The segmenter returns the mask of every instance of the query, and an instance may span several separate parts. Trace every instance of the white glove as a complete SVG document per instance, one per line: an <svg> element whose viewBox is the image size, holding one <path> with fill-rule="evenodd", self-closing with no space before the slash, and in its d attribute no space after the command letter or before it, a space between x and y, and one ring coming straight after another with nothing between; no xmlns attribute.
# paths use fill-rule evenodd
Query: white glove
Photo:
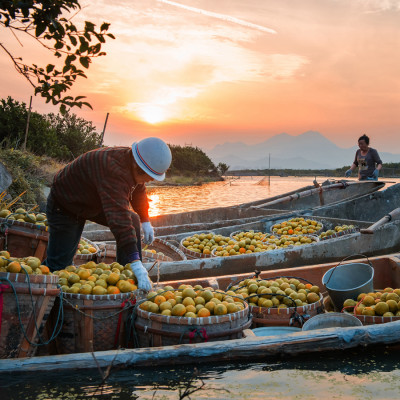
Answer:
<svg viewBox="0 0 400 400"><path fill-rule="evenodd" d="M130 264L131 268L135 275L138 281L138 288L146 291L150 291L152 287L152 283L148 275L146 268L145 268L140 260L136 260L138 261L135 261Z"/></svg>
<svg viewBox="0 0 400 400"><path fill-rule="evenodd" d="M154 230L150 222L143 222L142 225L143 230L144 234L144 240L143 240L145 244L150 245L153 243L154 239Z"/></svg>

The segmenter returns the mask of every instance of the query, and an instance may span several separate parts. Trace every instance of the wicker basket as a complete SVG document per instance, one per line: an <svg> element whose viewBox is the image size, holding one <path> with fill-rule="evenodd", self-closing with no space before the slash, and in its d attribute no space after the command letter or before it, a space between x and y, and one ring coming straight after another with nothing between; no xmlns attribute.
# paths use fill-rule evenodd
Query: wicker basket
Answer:
<svg viewBox="0 0 400 400"><path fill-rule="evenodd" d="M369 325L386 323L400 320L400 316L387 317L379 316L375 316L359 315L351 313L351 315L353 315L360 320L363 325ZM324 306L327 312L334 312L334 307L331 300L329 296L327 296L324 300Z"/></svg>
<svg viewBox="0 0 400 400"><path fill-rule="evenodd" d="M97 351L112 350L125 345L125 323L135 302L134 292L111 295L85 295L79 294L63 293L64 321L60 334L57 336L55 345L57 354L64 354ZM54 320L54 314L51 319Z"/></svg>
<svg viewBox="0 0 400 400"><path fill-rule="evenodd" d="M275 224L271 225L270 230L271 234L272 234L278 237L283 236L274 232L273 231L273 226L276 224L283 223L281 222L288 221L287 219L283 219L281 220L277 220ZM321 228L317 231L313 233L310 234L312 235L317 235L317 236L323 231L324 227L322 223L314 220L310 220L321 224L322 225ZM304 235L310 235L309 233L305 233Z"/></svg>
<svg viewBox="0 0 400 400"><path fill-rule="evenodd" d="M161 239L155 238L154 241L150 247L158 252L162 252L164 254L153 253L147 250L143 250L142 253L143 262L151 262L158 261L162 262L167 261L177 261L186 260L185 254L179 249L175 246L166 241ZM99 244L100 250L100 255L98 258L98 262L103 262L109 264L116 261L117 257L117 248L115 244L106 244L103 243Z"/></svg>
<svg viewBox="0 0 400 400"><path fill-rule="evenodd" d="M305 321L316 315L324 312L323 296L320 293L320 299L316 302L305 306L297 307L280 308L272 307L270 308L254 306L250 306L250 311L253 317L253 327L274 326L292 326L295 322L296 313Z"/></svg>
<svg viewBox="0 0 400 400"><path fill-rule="evenodd" d="M47 227L24 222L0 218L0 250L8 250L13 257L21 257L34 256L38 258L42 261L45 259L49 235L47 231Z"/></svg>
<svg viewBox="0 0 400 400"><path fill-rule="evenodd" d="M25 357L34 356L37 347L32 345L28 341L34 343L38 341L36 326L37 326L41 335L53 304L60 291L57 287L58 277L54 275L29 275L29 284L28 278L25 274L0 272L1 297L3 301L2 315L0 321L1 332L0 337L0 358ZM15 289L17 295L19 307L19 313L22 325L29 341L25 337L19 320L16 299L13 291L6 279L10 281Z"/></svg>
<svg viewBox="0 0 400 400"><path fill-rule="evenodd" d="M240 241L233 236L235 236L240 233L244 231L239 230L234 232L233 231L230 235L230 238L235 241ZM263 233L263 237L265 238L266 237L275 236L269 233ZM249 232L251 231L247 231L245 232Z"/></svg>
<svg viewBox="0 0 400 400"><path fill-rule="evenodd" d="M187 238L184 238L180 241L179 248L187 257L192 259L201 258L208 258L212 257L211 253L209 254L205 254L196 252L189 249L184 246L183 243L186 239ZM205 232L201 232L201 234L213 234L214 236L214 232L212 231L203 231Z"/></svg>
<svg viewBox="0 0 400 400"><path fill-rule="evenodd" d="M323 237L319 237L320 242L321 241L339 237L346 235L347 235L358 232L361 230L357 227L355 227L355 228L343 230L344 231L337 232L331 235Z"/></svg>
<svg viewBox="0 0 400 400"><path fill-rule="evenodd" d="M249 308L246 304L244 309L235 313L218 316L212 316L204 318L197 318L166 316L145 311L139 308L137 310L137 318L135 323L135 327L139 343L139 347L152 347L174 345L185 343L197 343L207 341L214 341L234 339L239 339L243 337L243 330L249 328L251 324L251 319L249 316Z"/></svg>
<svg viewBox="0 0 400 400"><path fill-rule="evenodd" d="M73 260L74 264L79 266L80 265L87 263L89 261L93 261L91 260L97 261L98 257L100 257L100 249L98 245L90 240L83 237L80 238L96 249L96 253L86 254L77 254L75 255Z"/></svg>

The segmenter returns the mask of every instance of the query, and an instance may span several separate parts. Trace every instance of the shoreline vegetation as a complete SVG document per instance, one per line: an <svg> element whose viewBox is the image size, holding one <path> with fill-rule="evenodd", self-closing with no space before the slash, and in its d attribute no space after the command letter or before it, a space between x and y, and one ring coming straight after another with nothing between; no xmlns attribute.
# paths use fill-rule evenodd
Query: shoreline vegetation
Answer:
<svg viewBox="0 0 400 400"><path fill-rule="evenodd" d="M42 114L35 112L31 113L28 133L25 137L28 112L26 104L16 101L9 96L7 99L0 99L0 161L7 169L13 180L11 186L2 189L7 189L8 197L15 198L25 191L22 202L28 205L38 205L42 210L46 200L46 195L55 173L69 162L85 152L102 147L102 134L97 132L92 122L84 120L69 112L62 114ZM165 181L161 182L153 182L147 187L172 186L190 186L221 181L233 176L328 176L342 178L348 166L331 170L255 169L229 171L229 166L221 162L216 166L205 152L198 147L173 145L169 144L172 155L172 162ZM380 174L380 178L400 177L400 163L385 164Z"/></svg>

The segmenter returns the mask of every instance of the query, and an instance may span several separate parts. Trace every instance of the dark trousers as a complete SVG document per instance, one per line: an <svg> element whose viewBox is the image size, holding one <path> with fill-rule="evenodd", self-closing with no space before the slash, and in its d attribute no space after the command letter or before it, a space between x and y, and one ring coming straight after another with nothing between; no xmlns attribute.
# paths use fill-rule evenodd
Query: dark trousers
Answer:
<svg viewBox="0 0 400 400"><path fill-rule="evenodd" d="M47 250L47 258L43 264L47 265L51 271L60 270L65 268L68 266L73 264L73 258L76 253L80 240L83 229L85 224L85 220L72 215L68 214L58 206L52 195L50 194L47 201L46 213L48 222L49 234L49 240Z"/></svg>
<svg viewBox="0 0 400 400"><path fill-rule="evenodd" d="M81 237L86 220L70 214L61 208L50 193L47 202L46 212L47 216L49 232L49 240L47 250L47 257L43 264L48 266L51 271L60 270L65 268L73 263L73 259L76 253ZM122 249L117 249L117 262L124 265L132 261L132 254ZM132 225L136 232L136 237L140 238L140 218L136 213L132 212L131 219ZM105 215L98 215L93 221L101 224L107 226ZM137 245L139 254L141 260L141 241L138 240Z"/></svg>

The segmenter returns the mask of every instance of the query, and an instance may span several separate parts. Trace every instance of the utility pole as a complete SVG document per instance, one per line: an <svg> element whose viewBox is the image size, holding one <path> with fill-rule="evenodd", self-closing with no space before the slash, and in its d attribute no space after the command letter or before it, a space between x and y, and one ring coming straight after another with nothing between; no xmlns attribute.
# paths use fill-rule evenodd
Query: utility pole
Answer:
<svg viewBox="0 0 400 400"><path fill-rule="evenodd" d="M23 142L22 150L25 151L26 151L27 140L29 128L30 117L32 104L32 96L30 96L30 101L28 113L27 120L25 135L24 144Z"/></svg>
<svg viewBox="0 0 400 400"><path fill-rule="evenodd" d="M103 129L101 136L101 146L103 146L104 135L105 133L106 128L109 115L109 113L107 113Z"/></svg>

